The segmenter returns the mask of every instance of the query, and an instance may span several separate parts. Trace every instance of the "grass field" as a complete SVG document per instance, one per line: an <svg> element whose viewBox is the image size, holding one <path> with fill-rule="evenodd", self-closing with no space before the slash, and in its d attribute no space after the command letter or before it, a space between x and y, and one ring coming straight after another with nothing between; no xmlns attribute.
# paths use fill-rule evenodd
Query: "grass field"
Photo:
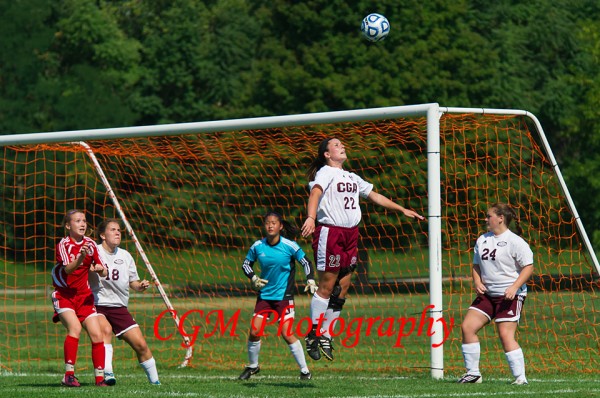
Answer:
<svg viewBox="0 0 600 398"><path fill-rule="evenodd" d="M410 397L414 398L477 397L585 397L600 396L600 387L596 378L590 376L576 379L561 377L530 378L530 384L525 386L512 386L503 378L488 377L482 384L472 385L457 385L454 379L434 380L425 376L405 376L400 374L366 373L359 370L346 374L322 374L309 381L300 381L296 376L280 372L271 372L267 375L258 375L245 382L236 381L237 373L232 371L227 372L211 370L184 369L162 371L162 386L149 385L140 374L121 375L116 386L109 388L98 388L90 386L90 381L81 388L71 389L57 386L58 375L41 373L16 375L2 374L0 380L0 397L52 398L117 396L121 398L137 398L142 395L150 397L351 397Z"/></svg>
<svg viewBox="0 0 600 398"><path fill-rule="evenodd" d="M600 387L597 382L598 369L586 368L585 355L597 356L597 349L593 344L581 346L581 339L568 340L568 336L589 334L589 328L575 317L561 321L571 326L557 330L556 316L533 306L524 318L519 337L526 351L530 386L510 386L512 379L493 330L490 326L482 332L482 369L485 381L480 385L458 385L454 382L462 372L462 360L459 350L460 332L456 324L445 348L445 380L431 380L429 366L429 337L414 334L402 340L404 347L394 347L396 337L362 336L356 347L344 347L336 343L336 361L308 361L314 377L312 381L301 381L288 349L280 338L272 335L264 338L261 353L261 373L246 382L236 380L246 362L245 336L254 301L252 297L194 299L174 304L181 310L222 310L228 320L238 308L241 313L234 336L226 335L197 340L191 366L183 369L178 368L185 350L180 347L180 338L161 341L154 336L153 323L159 312L155 297L134 297L131 307L147 338L158 364L163 386L150 386L135 360L132 350L121 342L115 342L115 369L118 379L117 387L101 389L92 386L93 380L89 357L90 347L86 337L82 338L76 372L84 387L70 390L59 385L63 369L61 348L65 329L49 322L50 305L48 300L43 298L6 301L0 319L3 333L14 333L0 347L0 397L77 397L113 395L132 397L143 394L153 397L273 397L289 396L312 397L404 397L559 396L571 397L600 396ZM417 316L413 309L423 308L428 302L427 295L354 296L346 314L348 319L381 315ZM532 303L555 302L557 308L585 306L594 296L577 294L578 303L573 303L571 295L555 293L536 297ZM470 297L454 298L448 302L449 313L458 316L462 313L461 303ZM308 297L297 297L297 318L307 316ZM176 330L170 322L161 322L160 333L163 337ZM201 332L211 331L200 316L188 322L200 326ZM560 335L558 340L549 339L544 333L552 330ZM11 331L9 325L17 325L17 331Z"/></svg>
<svg viewBox="0 0 600 398"><path fill-rule="evenodd" d="M66 389L59 385L63 370L62 349L65 334L64 327L51 323L50 282L48 274L30 265L16 266L6 263L0 285L0 397L79 397L111 395L131 397L143 394L153 397L272 397L290 396L313 397L414 397L555 396L577 397L600 396L598 357L600 314L597 310L598 297L595 291L562 291L537 289L528 296L518 336L525 351L530 386L512 386L507 364L493 328L488 326L481 332L483 385L458 385L454 383L464 370L460 350L460 320L472 298L469 281L458 278L444 286L444 318L455 322L444 348L444 380L432 380L430 373L430 342L425 329L419 336L418 329L402 340L402 347L397 346L398 336L365 335L364 329L355 335L343 334L336 338L336 361L308 362L314 377L312 381L302 382L298 379L298 370L287 347L270 327L271 335L264 337L261 353L261 373L245 383L235 380L246 364L246 333L255 300L251 295L171 297L179 315L191 310L197 311L186 320L186 332L199 332L191 365L183 369L177 368L185 356L174 323L166 318L154 328L157 317L165 307L156 291L133 295L130 308L140 324L157 361L163 386L149 386L130 348L120 341L115 341L115 369L119 382L115 388L99 389L93 387L88 336L82 336L76 373L84 387L79 389ZM342 314L347 320L374 318L419 318L429 302L429 294L397 293L374 291L370 294L352 294ZM411 264L427 262L424 253L413 252L402 255L387 253L371 256L371 275L375 283L399 275L419 277L420 273L411 268ZM206 269L182 270L183 277L191 284L202 282L202 277L243 281L238 260L246 254L242 251L235 256L214 255L206 260ZM223 335L201 336L214 329L214 318L209 325L205 315L211 311L222 311L225 320L231 319L238 310L240 315L235 324L235 334L230 327ZM296 298L296 319L308 316L309 298L299 294ZM210 264L222 259L228 263L219 267L221 274L211 274ZM360 340L356 346L344 347L340 342L346 337L351 344L358 336ZM548 264L569 262L563 259L547 257L542 260ZM159 273L163 282L168 285L173 275ZM170 339L161 341L155 332L162 336L175 335ZM465 255L465 271L470 268ZM565 275L580 271L571 269Z"/></svg>

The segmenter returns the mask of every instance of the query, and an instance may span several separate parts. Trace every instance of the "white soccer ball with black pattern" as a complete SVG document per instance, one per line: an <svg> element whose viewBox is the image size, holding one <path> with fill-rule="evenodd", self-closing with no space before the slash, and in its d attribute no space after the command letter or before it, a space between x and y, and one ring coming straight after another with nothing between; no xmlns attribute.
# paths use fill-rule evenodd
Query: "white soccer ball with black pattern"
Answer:
<svg viewBox="0 0 600 398"><path fill-rule="evenodd" d="M380 14L376 13L371 13L364 18L362 22L361 29L362 34L367 40L373 42L377 42L383 40L388 36L390 29L390 24L386 17Z"/></svg>

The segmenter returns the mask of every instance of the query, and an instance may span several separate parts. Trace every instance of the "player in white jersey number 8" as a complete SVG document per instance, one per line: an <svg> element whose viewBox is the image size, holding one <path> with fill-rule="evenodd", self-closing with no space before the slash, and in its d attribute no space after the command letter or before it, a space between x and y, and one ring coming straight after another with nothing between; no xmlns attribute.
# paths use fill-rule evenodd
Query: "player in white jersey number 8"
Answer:
<svg viewBox="0 0 600 398"><path fill-rule="evenodd" d="M116 384L112 366L113 349L111 342L113 332L117 338L127 342L135 350L140 365L143 369L150 383L156 385L160 384L155 360L143 336L140 328L128 310L129 288L141 292L145 291L150 285L149 281L140 279L133 258L129 252L119 247L121 240L121 228L117 219L109 219L102 222L97 229L97 235L99 240L98 249L104 257L108 264L108 275L104 278L90 276L90 285L94 294L94 300L104 334L104 340L106 356L105 365L105 380L107 384L112 385Z"/></svg>

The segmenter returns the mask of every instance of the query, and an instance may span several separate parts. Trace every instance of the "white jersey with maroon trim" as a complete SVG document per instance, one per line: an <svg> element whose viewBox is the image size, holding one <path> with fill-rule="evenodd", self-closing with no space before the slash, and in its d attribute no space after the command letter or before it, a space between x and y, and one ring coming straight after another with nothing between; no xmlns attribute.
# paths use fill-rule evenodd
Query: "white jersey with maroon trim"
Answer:
<svg viewBox="0 0 600 398"><path fill-rule="evenodd" d="M129 283L140 279L136 267L134 260L129 252L121 248L116 248L115 253L110 253L105 250L102 245L98 245L98 250L107 261L108 269L108 273L107 277L103 278L97 275L90 275L90 283L94 298L94 305L113 307L127 307L129 298Z"/></svg>
<svg viewBox="0 0 600 398"><path fill-rule="evenodd" d="M106 262L96 248L95 242L90 237L85 237L79 242L74 241L69 235L61 239L56 248L56 264L52 270L53 284L56 289L66 292L82 292L86 294L90 294L90 286L88 282L88 277L89 269L92 263L99 264L106 266ZM74 261L79 254L83 246L88 243L92 243L93 253L85 258L80 266L75 269L72 273L67 274L65 270L66 265Z"/></svg>
<svg viewBox="0 0 600 398"><path fill-rule="evenodd" d="M365 181L356 174L342 169L325 165L317 172L314 180L309 183L310 190L316 185L322 187L323 193L319 201L317 213L318 223L348 228L357 226L361 220L361 210L359 204L359 197L366 198L373 189L373 185Z"/></svg>
<svg viewBox="0 0 600 398"><path fill-rule="evenodd" d="M473 263L480 266L482 281L486 287L488 296L503 296L506 289L512 285L518 277L524 267L533 264L533 253L526 241L522 238L511 231L508 230L496 237L491 231L480 236L475 245ZM527 293L527 287L524 283L517 292L517 295Z"/></svg>

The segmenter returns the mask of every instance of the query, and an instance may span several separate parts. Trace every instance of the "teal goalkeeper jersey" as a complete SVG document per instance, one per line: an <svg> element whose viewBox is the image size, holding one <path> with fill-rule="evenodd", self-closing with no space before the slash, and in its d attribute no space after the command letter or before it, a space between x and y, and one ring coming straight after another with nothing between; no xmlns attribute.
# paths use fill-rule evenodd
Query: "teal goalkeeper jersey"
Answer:
<svg viewBox="0 0 600 398"><path fill-rule="evenodd" d="M267 285L262 288L260 292L260 297L265 300L276 300L291 299L293 295L293 290L295 282L295 260L301 262L306 255L297 243L280 235L280 241L274 246L269 245L266 238L256 241L249 250L246 258L251 264L257 261L260 265L260 278L268 280Z"/></svg>

